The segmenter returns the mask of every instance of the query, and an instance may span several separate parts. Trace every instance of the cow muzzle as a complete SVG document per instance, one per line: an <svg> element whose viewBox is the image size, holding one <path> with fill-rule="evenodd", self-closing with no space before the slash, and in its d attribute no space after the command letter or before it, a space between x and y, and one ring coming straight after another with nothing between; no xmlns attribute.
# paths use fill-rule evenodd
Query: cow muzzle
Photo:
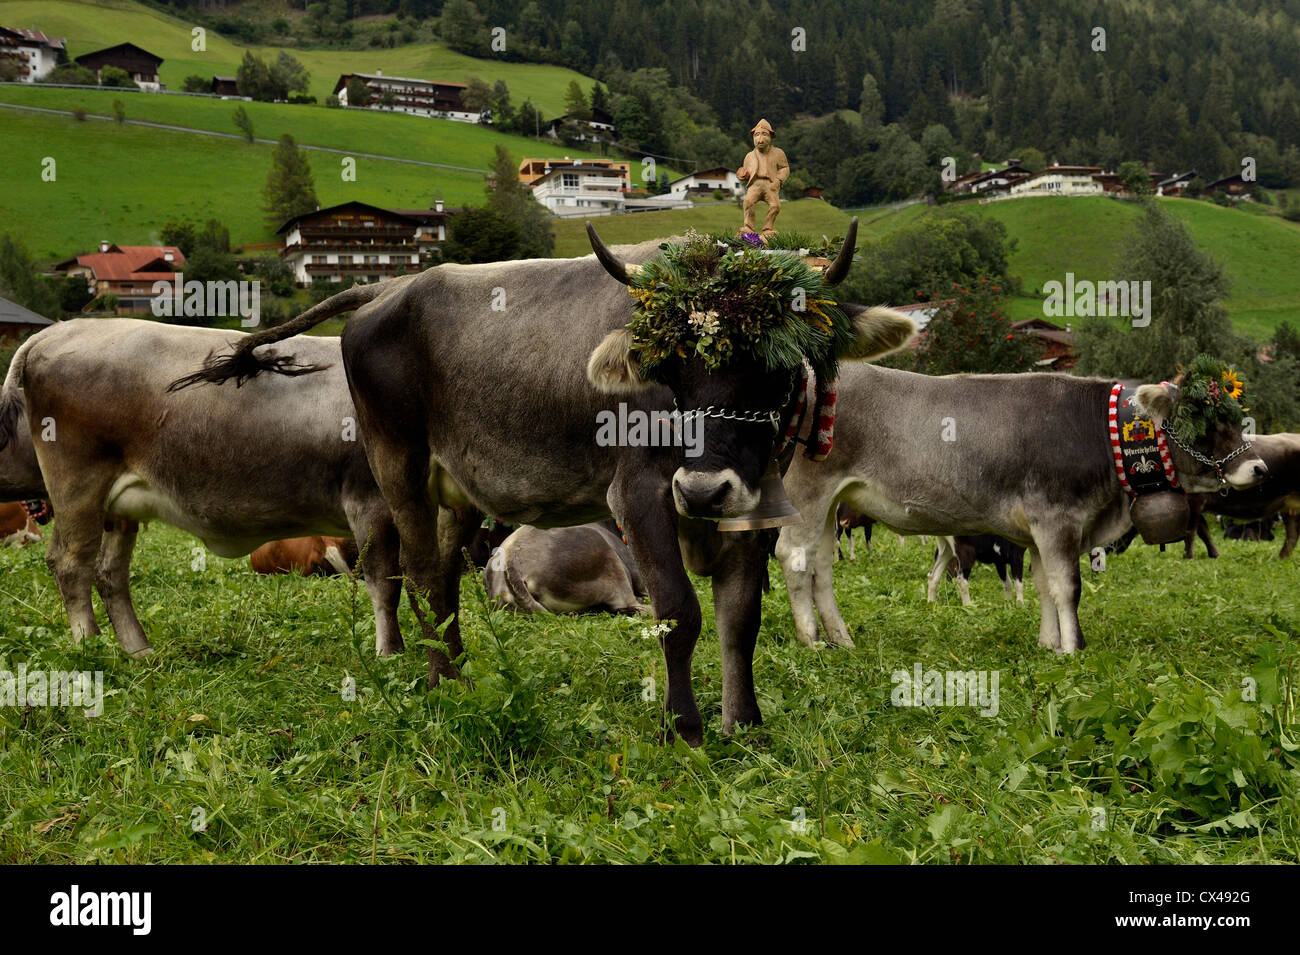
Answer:
<svg viewBox="0 0 1300 955"><path fill-rule="evenodd" d="M736 472L730 468L717 471L690 471L680 467L673 476L672 485L674 501L678 513L685 517L717 520L747 514L757 506L760 497L759 490L749 488Z"/></svg>
<svg viewBox="0 0 1300 955"><path fill-rule="evenodd" d="M1235 489L1244 489L1252 487L1258 484L1268 477L1269 471L1267 465L1258 455L1251 453L1241 457L1223 471L1223 480L1224 484Z"/></svg>

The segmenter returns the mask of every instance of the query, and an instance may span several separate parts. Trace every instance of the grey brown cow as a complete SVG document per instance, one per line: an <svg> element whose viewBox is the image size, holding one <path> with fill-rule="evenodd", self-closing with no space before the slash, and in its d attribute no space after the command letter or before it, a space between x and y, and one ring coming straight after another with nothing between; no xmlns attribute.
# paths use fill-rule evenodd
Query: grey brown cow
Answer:
<svg viewBox="0 0 1300 955"><path fill-rule="evenodd" d="M660 639L667 665L666 709L678 735L697 745L704 726L691 685L691 660L701 625L700 607L685 568L712 577L723 668L722 729L762 722L753 686L752 659L761 617L762 546L757 532L720 533L716 521L752 512L779 433L792 415L799 364L771 368L744 354L713 370L698 356L667 355L655 379L642 376L630 324L636 304L627 291L631 269L660 252L658 241L611 252L588 226L595 256L566 260L529 260L477 265L444 265L413 275L342 292L283 326L254 335L237 350L177 382L177 387L251 379L264 371L283 371L252 350L303 331L326 318L356 308L343 333L343 355L368 457L396 521L411 590L426 597L436 620L451 618L443 637L451 653L429 646L429 683L459 674L452 660L463 652L457 620L461 551L476 530L475 511L541 527L581 524L613 515L623 527L659 619L673 622ZM681 446L605 446L597 442L597 415L617 413L620 405L649 416L677 409L705 421L701 454L686 457ZM914 330L910 319L888 310L842 305L849 323L841 359L862 359L900 347ZM824 278L832 286L846 276L856 240L856 220ZM419 614L427 635L434 635L427 614Z"/></svg>
<svg viewBox="0 0 1300 955"><path fill-rule="evenodd" d="M604 521L579 526L545 529L522 527L510 534L488 561L484 573L484 585L489 597L500 603L525 612L575 613L590 611L644 614L651 609L639 599L646 590L627 544Z"/></svg>
<svg viewBox="0 0 1300 955"><path fill-rule="evenodd" d="M784 481L792 501L806 517L802 523L782 529L776 552L785 573L799 639L810 646L818 639L818 614L829 644L853 646L832 591L835 505L842 500L891 530L907 534L965 535L993 533L1029 548L1040 606L1039 645L1067 654L1084 646L1077 613L1080 591L1079 556L1122 535L1130 526L1129 502L1117 478L1108 436L1106 408L1112 381L1053 374L927 376L868 365L850 365L841 371L834 451L819 465L796 456ZM1260 456L1246 449L1238 427L1222 421L1193 448L1219 463L1236 452L1223 473L1228 486L1242 488L1257 484L1268 471ZM1216 491L1221 485L1216 472L1173 445L1171 452L1178 479L1189 493ZM1179 394L1175 386L1150 384L1136 389L1137 402L1159 424L1171 416Z"/></svg>
<svg viewBox="0 0 1300 955"><path fill-rule="evenodd" d="M1268 477L1256 486L1242 492L1225 496L1218 494L1194 494L1189 496L1191 515L1185 539L1185 558L1194 557L1194 541L1198 534L1204 543L1210 558L1217 558L1218 551L1211 538L1203 514L1209 512L1244 521L1271 519L1281 511L1287 536L1278 557L1285 560L1294 551L1300 530L1300 520L1295 516L1300 510L1300 434L1280 433L1269 435L1257 435L1251 438L1254 449L1268 466Z"/></svg>
<svg viewBox="0 0 1300 955"><path fill-rule="evenodd" d="M158 520L191 532L222 558L244 556L268 540L322 534L368 540L364 573L376 615L377 651L388 654L403 647L395 616L401 582L395 529L355 434L355 414L344 377L338 339L305 337L267 352L267 361L288 353L321 369L311 376L268 376L240 390L167 393L168 384L210 354L244 337L235 332L174 326L132 319L60 322L29 339L15 355L0 400L0 447L22 440L15 427L29 415L31 438L57 518L46 554L77 639L98 631L91 598L92 586L99 591L122 649L135 656L152 650L133 607L129 587L129 565L140 522Z"/></svg>

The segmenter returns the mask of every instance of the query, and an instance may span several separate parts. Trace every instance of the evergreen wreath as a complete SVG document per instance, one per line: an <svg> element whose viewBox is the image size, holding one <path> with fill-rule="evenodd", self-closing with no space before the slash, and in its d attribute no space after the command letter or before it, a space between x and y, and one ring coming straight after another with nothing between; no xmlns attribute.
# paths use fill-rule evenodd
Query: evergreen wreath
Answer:
<svg viewBox="0 0 1300 955"><path fill-rule="evenodd" d="M1245 410L1239 402L1244 392L1244 384L1233 369L1217 359L1201 353L1177 379L1180 390L1170 425L1181 441L1189 444L1205 436L1221 420L1236 425L1241 424Z"/></svg>
<svg viewBox="0 0 1300 955"><path fill-rule="evenodd" d="M743 243L734 244L689 231L683 244L661 246L662 252L631 275L628 290L638 303L633 320L629 324L642 373L652 378L665 359L698 356L713 370L740 356L753 358L769 370L797 368L807 357L819 380L832 381L836 378L839 356L851 347L855 338L851 322L839 307L821 273L806 263L797 251L761 251Z"/></svg>

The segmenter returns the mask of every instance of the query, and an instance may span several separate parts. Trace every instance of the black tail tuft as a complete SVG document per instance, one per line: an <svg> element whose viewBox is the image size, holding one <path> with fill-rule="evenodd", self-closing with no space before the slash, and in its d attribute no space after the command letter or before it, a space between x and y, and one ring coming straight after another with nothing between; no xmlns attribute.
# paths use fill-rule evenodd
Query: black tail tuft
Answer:
<svg viewBox="0 0 1300 955"><path fill-rule="evenodd" d="M271 356L259 357L253 354L253 349L240 348L223 358L211 352L199 371L175 380L167 387L167 392L175 392L194 385L203 384L222 385L225 381L233 379L238 388L264 371L291 377L314 373L329 368L330 364L300 364L291 356Z"/></svg>

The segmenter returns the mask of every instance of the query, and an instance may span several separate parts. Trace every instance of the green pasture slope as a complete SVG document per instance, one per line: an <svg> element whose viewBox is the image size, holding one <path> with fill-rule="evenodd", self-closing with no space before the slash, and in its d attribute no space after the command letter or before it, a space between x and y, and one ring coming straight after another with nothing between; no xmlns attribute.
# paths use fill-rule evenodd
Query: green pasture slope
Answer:
<svg viewBox="0 0 1300 955"><path fill-rule="evenodd" d="M137 608L158 652L146 662L123 659L109 630L74 647L40 545L0 551L0 669L102 670L104 714L90 719L74 709L0 706L0 861L7 863L519 862L1296 863L1300 834L1300 760L1296 752L1297 566L1276 560L1277 545L1226 541L1218 562L1137 546L1085 579L1082 619L1089 646L1065 659L1036 647L1038 608L1030 583L1023 607L1005 601L993 570L981 566L971 580L975 606L964 610L950 582L934 606L924 601L927 546L878 533L870 553L836 565L836 590L858 648L810 650L797 645L781 575L775 565L756 657L756 681L766 724L728 738L720 734L721 675L709 584L697 581L706 623L695 657L695 684L705 716L705 745L697 751L657 743L664 669L643 618L537 617L486 611L473 577L463 578L469 684L425 692L422 650L377 662L366 591L341 579L260 578L242 561L207 558L206 570L192 570L192 539L155 523L142 534L133 572ZM908 708L891 705L892 672L922 669L998 672L997 714L966 707ZM655 679L656 701L643 700L644 678ZM1244 679L1256 681L1255 700L1242 701ZM204 810L206 830L193 831L194 809ZM347 677L357 681L352 701L340 692Z"/></svg>
<svg viewBox="0 0 1300 955"><path fill-rule="evenodd" d="M1140 211L1134 204L1103 198L1029 198L984 204L973 203L944 207L1000 220L1019 244L1010 261L1011 272L1022 277L1024 296L1012 302L1011 312L1018 318L1042 316L1040 288L1049 280L1063 281L1067 270L1078 279L1115 279L1120 254ZM1161 199L1161 207L1185 222L1197 243L1223 264L1233 283L1225 303L1239 331L1263 339L1283 320L1300 327L1300 226L1276 216L1253 214L1249 208L1233 209L1189 199ZM895 211L860 212L866 239L879 238L938 210L919 204Z"/></svg>
<svg viewBox="0 0 1300 955"><path fill-rule="evenodd" d="M264 220L262 188L271 164L272 146L95 121L79 122L71 118L0 112L0 163L7 188L0 195L0 217L40 260L58 260L92 248L102 239L128 244L158 243L160 229L168 220L218 218L229 227L234 243L269 242L276 237ZM338 155L308 152L319 200L325 206L353 199L390 207L424 208L440 197L451 205L483 203L483 175L358 158L356 182L342 182ZM56 181L41 179L42 159L48 156L56 159Z"/></svg>
<svg viewBox="0 0 1300 955"><path fill-rule="evenodd" d="M186 75L234 75L246 49L268 60L275 57L281 47L238 45L209 29L204 53L191 50L193 24L126 0L97 0L94 4L77 0L1 0L0 24L15 27L34 27L56 37L65 37L73 57L122 42L132 42L164 58L160 76L169 89L181 89ZM426 42L389 49L317 50L286 47L311 73L309 93L323 103L341 73L383 71L386 75L461 82L475 75L491 84L499 79L506 81L516 105L530 98L548 119L564 112L564 91L572 79L588 90L594 81L576 72L561 67L472 58L452 51L438 43Z"/></svg>
<svg viewBox="0 0 1300 955"><path fill-rule="evenodd" d="M591 219L606 244L636 243L650 239L680 234L692 228L700 232L734 232L743 222L743 213L736 204L729 202L703 202L690 209L639 213ZM850 218L834 206L820 200L806 199L782 202L779 229L808 233L812 237L843 235ZM585 231L586 218L554 221L556 237L555 257L571 257L589 254L591 250Z"/></svg>

